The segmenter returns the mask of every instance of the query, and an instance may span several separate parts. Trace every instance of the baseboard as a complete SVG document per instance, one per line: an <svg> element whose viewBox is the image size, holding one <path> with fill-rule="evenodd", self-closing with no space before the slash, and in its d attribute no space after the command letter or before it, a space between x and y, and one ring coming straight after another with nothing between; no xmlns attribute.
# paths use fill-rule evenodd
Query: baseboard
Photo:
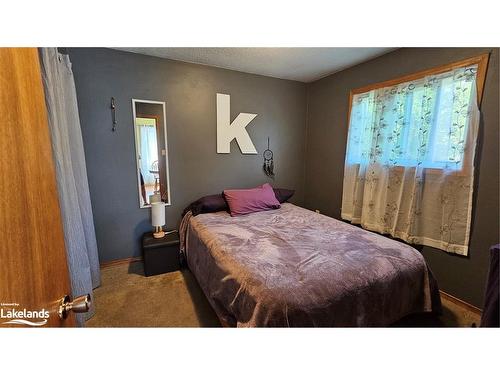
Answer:
<svg viewBox="0 0 500 375"><path fill-rule="evenodd" d="M471 313L478 314L480 317L483 311L479 308L454 296L451 295L441 290L440 289L440 294L442 298L446 299L462 307Z"/></svg>
<svg viewBox="0 0 500 375"><path fill-rule="evenodd" d="M100 265L100 269L105 268L112 266L124 264L128 264L142 261L142 256L137 256L139 257L132 257L121 259L106 262L102 262Z"/></svg>

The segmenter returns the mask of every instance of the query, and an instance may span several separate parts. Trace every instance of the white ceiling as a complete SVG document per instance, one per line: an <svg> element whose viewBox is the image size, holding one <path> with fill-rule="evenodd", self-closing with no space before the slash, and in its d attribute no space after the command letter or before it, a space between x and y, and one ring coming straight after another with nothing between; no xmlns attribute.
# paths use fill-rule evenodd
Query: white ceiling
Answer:
<svg viewBox="0 0 500 375"><path fill-rule="evenodd" d="M274 48L160 48L115 48L120 50L188 62L219 67L244 72L279 78L305 82L311 82L326 76L394 50L393 48Z"/></svg>

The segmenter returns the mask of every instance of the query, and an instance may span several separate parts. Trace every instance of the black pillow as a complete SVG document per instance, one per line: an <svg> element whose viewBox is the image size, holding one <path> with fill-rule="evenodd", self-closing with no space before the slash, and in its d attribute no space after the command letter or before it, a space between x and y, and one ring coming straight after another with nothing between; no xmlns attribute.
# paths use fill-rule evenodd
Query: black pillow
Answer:
<svg viewBox="0 0 500 375"><path fill-rule="evenodd" d="M204 213L208 213L221 211L228 210L228 206L222 194L217 194L213 195L205 196L192 203L183 211L183 217L188 211L192 212L193 216Z"/></svg>
<svg viewBox="0 0 500 375"><path fill-rule="evenodd" d="M287 202L293 195L295 192L294 190L279 188L273 188L275 195L278 201L281 203Z"/></svg>

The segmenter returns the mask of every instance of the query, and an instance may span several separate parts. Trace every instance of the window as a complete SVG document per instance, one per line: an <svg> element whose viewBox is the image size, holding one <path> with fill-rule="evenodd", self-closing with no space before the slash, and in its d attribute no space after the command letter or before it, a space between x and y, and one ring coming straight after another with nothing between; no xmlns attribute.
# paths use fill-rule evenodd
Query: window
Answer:
<svg viewBox="0 0 500 375"><path fill-rule="evenodd" d="M443 72L431 73L421 73L419 77L386 86L382 84L378 87L365 90L361 89L352 95L351 100L349 133L346 162L353 164L374 162L390 166L420 166L430 168L462 169L466 142L467 126L471 112L471 106L476 106L476 78L480 68L482 73L484 69L480 60L474 59L468 64L464 61L463 66L453 67Z"/></svg>
<svg viewBox="0 0 500 375"><path fill-rule="evenodd" d="M475 149L479 125L479 110L486 71L488 55L483 55L456 63L352 91L350 98L349 130L345 163L341 217L370 230L389 234L410 243L426 245L467 256L472 206Z"/></svg>

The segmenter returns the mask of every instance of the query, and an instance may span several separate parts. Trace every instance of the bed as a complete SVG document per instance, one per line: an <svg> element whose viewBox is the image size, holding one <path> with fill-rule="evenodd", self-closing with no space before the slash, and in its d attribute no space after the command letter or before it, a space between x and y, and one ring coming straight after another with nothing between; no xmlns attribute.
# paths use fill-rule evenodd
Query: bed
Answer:
<svg viewBox="0 0 500 375"><path fill-rule="evenodd" d="M440 304L437 286L422 255L413 247L289 203L283 203L280 209L258 212L234 218L224 211L193 216L189 211L184 216L180 226L181 248L187 260L187 264L222 323L226 326L243 327L374 327L387 326L412 313L440 311Z"/></svg>

